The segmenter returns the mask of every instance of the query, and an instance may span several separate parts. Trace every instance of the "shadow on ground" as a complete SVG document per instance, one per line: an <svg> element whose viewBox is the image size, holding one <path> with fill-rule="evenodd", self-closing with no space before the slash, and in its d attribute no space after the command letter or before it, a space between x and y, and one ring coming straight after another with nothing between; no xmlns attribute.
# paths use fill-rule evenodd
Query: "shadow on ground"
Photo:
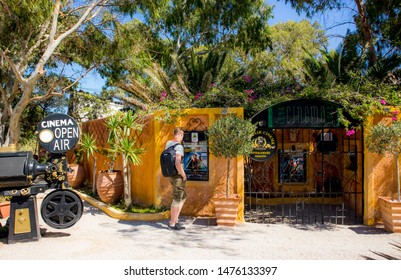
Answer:
<svg viewBox="0 0 401 280"><path fill-rule="evenodd" d="M401 260L401 258L399 257L393 256L395 255L390 255L385 253L373 251L370 251L374 254L383 259L390 260ZM401 243L397 243L399 242L395 243L388 243L394 247L394 249L401 253ZM361 256L363 257L367 260L376 260L376 259L371 257L365 256Z"/></svg>

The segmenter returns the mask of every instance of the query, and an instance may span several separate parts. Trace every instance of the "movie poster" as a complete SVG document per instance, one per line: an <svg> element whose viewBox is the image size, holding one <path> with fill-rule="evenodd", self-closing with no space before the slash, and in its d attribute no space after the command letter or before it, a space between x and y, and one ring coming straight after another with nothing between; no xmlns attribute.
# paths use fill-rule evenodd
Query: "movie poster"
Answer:
<svg viewBox="0 0 401 280"><path fill-rule="evenodd" d="M184 159L184 170L187 176L187 181L208 181L208 143L205 132L193 131L186 131L184 134L183 144L185 152Z"/></svg>

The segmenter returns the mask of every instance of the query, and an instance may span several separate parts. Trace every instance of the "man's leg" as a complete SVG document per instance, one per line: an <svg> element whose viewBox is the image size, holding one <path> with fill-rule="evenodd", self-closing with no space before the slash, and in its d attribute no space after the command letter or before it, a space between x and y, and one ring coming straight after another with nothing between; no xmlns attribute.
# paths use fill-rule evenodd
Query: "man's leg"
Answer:
<svg viewBox="0 0 401 280"><path fill-rule="evenodd" d="M176 206L171 205L173 206L171 206L170 215L171 215L170 222L170 226L174 226L178 221L179 211L180 213L180 208ZM174 202L173 203L174 205Z"/></svg>
<svg viewBox="0 0 401 280"><path fill-rule="evenodd" d="M170 216L171 214L170 222L170 226L173 227L178 223L179 213L180 215L181 210L187 196L186 191L186 182L182 180L182 177L178 175L179 176L172 177L171 179L173 186L173 200L172 202ZM181 226L181 229L185 228Z"/></svg>

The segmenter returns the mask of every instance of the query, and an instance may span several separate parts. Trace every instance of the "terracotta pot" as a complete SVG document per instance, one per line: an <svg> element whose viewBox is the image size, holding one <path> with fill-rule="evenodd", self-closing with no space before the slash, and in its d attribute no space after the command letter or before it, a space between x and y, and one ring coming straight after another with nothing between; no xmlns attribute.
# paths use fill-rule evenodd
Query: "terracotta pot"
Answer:
<svg viewBox="0 0 401 280"><path fill-rule="evenodd" d="M10 215L10 202L8 201L4 202L1 202L0 205L0 214L1 218L3 218L4 219L9 217Z"/></svg>
<svg viewBox="0 0 401 280"><path fill-rule="evenodd" d="M379 197L380 212L382 217L385 230L390 232L394 232L401 233L401 202L399 202L388 197Z"/></svg>
<svg viewBox="0 0 401 280"><path fill-rule="evenodd" d="M84 166L77 164L69 164L69 168L73 169L72 170L72 172L67 172L67 179L70 186L75 189L78 189L83 187L83 184L86 178L86 174Z"/></svg>
<svg viewBox="0 0 401 280"><path fill-rule="evenodd" d="M123 194L124 190L124 185L123 176L121 171L116 170L113 172L104 172L102 171L98 173L98 177L96 182L97 192L102 202L109 204L114 204L118 202L121 198Z"/></svg>
<svg viewBox="0 0 401 280"><path fill-rule="evenodd" d="M240 200L240 196L236 195L229 195L227 198L224 194L223 196L218 196L213 198L213 200L215 208L217 223L218 226L235 226L238 213L238 209Z"/></svg>

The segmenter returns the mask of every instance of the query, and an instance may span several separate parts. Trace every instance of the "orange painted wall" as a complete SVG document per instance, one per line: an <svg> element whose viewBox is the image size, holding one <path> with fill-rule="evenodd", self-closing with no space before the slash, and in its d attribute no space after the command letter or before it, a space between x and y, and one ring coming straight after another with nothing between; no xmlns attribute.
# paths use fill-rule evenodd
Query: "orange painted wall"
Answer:
<svg viewBox="0 0 401 280"><path fill-rule="evenodd" d="M364 160L364 224L371 225L377 223L380 218L379 208L379 204L378 200L379 196L386 196L395 197L397 192L396 188L397 184L395 158L392 156L382 156L372 153L365 149ZM367 134L370 127L382 121L389 122L391 121L390 117L383 115L375 115L374 117L370 117L365 125L364 134Z"/></svg>

